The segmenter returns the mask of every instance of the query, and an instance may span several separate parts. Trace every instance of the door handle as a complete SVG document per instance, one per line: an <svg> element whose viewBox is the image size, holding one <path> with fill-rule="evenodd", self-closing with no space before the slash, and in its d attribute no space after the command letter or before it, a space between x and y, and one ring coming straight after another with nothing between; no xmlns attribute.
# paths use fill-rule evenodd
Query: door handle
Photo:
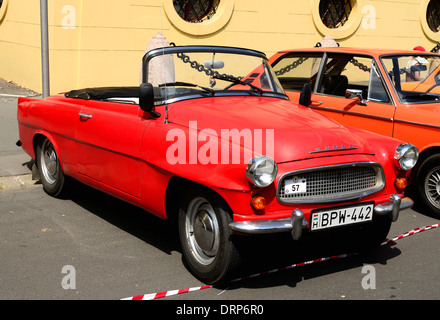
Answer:
<svg viewBox="0 0 440 320"><path fill-rule="evenodd" d="M91 119L92 117L92 115L84 113L79 113L80 118L87 119Z"/></svg>
<svg viewBox="0 0 440 320"><path fill-rule="evenodd" d="M318 106L322 104L324 103L322 101L312 100L311 101L311 105Z"/></svg>

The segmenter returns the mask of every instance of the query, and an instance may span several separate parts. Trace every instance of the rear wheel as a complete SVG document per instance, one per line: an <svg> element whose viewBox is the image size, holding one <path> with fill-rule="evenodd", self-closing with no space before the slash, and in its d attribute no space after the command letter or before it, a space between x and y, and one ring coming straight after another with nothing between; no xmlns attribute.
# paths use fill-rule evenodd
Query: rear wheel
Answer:
<svg viewBox="0 0 440 320"><path fill-rule="evenodd" d="M63 189L65 181L65 178L61 168L58 155L52 143L47 138L43 138L38 141L36 152L36 160L41 182L43 186L44 191L50 195L56 197L60 195Z"/></svg>
<svg viewBox="0 0 440 320"><path fill-rule="evenodd" d="M230 213L219 197L211 192L202 188L198 188L190 192L181 205L179 212L179 234L184 258L192 272L202 281L209 284L221 282L229 279L240 263L240 255L232 240L233 234L228 224L232 221Z"/></svg>

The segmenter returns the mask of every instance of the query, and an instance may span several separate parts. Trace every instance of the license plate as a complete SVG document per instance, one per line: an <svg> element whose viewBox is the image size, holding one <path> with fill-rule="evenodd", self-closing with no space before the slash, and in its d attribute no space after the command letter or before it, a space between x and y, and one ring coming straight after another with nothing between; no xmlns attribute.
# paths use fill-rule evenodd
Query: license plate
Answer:
<svg viewBox="0 0 440 320"><path fill-rule="evenodd" d="M335 207L312 210L311 217L311 221L310 225L312 231L346 225L354 224L368 221L372 220L374 203L364 203L351 206Z"/></svg>
<svg viewBox="0 0 440 320"><path fill-rule="evenodd" d="M306 179L295 176L291 179L289 179L285 180L285 194L293 194L306 193L307 191L307 186Z"/></svg>

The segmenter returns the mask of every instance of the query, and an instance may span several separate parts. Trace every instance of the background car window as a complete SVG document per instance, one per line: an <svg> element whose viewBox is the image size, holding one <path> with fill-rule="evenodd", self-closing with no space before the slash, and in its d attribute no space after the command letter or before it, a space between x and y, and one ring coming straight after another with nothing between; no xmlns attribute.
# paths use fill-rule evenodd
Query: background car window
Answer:
<svg viewBox="0 0 440 320"><path fill-rule="evenodd" d="M365 99L381 102L388 102L390 101L379 74L374 66L373 58L347 55L329 55L326 66L326 69L321 82L318 92L331 95L344 96L347 89L356 89L362 91L362 97Z"/></svg>
<svg viewBox="0 0 440 320"><path fill-rule="evenodd" d="M370 80L368 94L368 100L372 101L383 102L390 102L390 100L382 81L380 75L379 71L377 69L376 65L373 63L371 67L370 74Z"/></svg>
<svg viewBox="0 0 440 320"><path fill-rule="evenodd" d="M309 83L313 85L316 80L316 76L322 59L322 54L293 54L282 57L282 59L273 64L273 68L278 79L285 90L297 91L301 91L302 87L304 83Z"/></svg>
<svg viewBox="0 0 440 320"><path fill-rule="evenodd" d="M381 59L388 75L397 93L400 100L406 103L427 103L439 100L440 92L440 59L435 55L426 55L408 56L388 56Z"/></svg>

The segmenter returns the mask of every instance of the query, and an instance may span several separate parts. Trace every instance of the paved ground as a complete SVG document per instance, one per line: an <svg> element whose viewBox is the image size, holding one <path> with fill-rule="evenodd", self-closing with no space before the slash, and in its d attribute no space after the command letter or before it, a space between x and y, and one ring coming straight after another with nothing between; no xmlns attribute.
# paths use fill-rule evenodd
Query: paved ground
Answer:
<svg viewBox="0 0 440 320"><path fill-rule="evenodd" d="M18 147L14 144L18 141L18 127L16 119L16 108L18 96L31 96L40 97L38 94L29 90L21 88L11 83L0 80L0 156L2 160L0 168L0 177L28 174L29 172L27 165L29 161L29 157Z"/></svg>

